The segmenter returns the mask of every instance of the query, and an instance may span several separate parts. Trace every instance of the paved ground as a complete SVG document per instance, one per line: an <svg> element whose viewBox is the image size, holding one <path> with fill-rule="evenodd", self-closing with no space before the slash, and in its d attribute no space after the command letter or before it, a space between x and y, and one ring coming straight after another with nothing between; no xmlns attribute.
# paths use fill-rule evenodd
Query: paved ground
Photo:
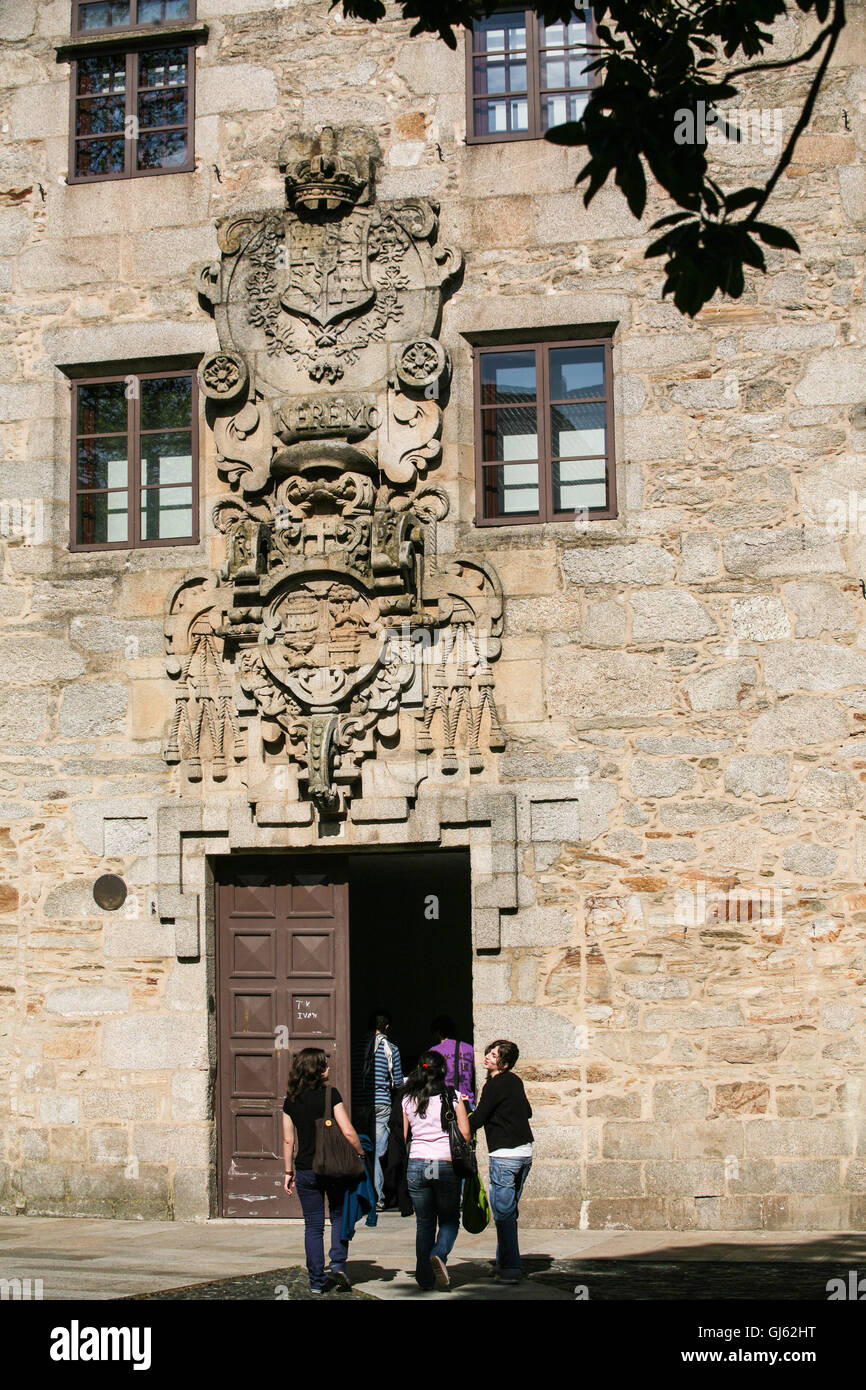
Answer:
<svg viewBox="0 0 866 1390"><path fill-rule="evenodd" d="M589 1300L726 1299L827 1299L826 1282L854 1270L866 1276L866 1233L759 1233L580 1231L521 1228L521 1247L530 1278L514 1289L491 1281L489 1262L496 1244L490 1230L477 1237L461 1232L449 1265L455 1298L474 1300L575 1300L575 1287L585 1286ZM215 1220L205 1223L117 1222L101 1220L21 1217L0 1219L0 1278L42 1279L44 1299L95 1300L163 1295L190 1299L267 1299L304 1297L302 1223ZM377 1299L438 1299L444 1295L419 1293L410 1274L414 1263L414 1220L386 1214L375 1229L359 1226L352 1244L349 1270L356 1292Z"/></svg>

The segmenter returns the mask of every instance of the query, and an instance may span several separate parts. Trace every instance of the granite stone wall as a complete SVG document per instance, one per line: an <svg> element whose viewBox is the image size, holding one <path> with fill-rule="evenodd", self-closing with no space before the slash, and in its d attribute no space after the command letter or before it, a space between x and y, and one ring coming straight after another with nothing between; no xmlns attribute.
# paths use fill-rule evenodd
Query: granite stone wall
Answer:
<svg viewBox="0 0 866 1390"><path fill-rule="evenodd" d="M69 553L70 367L207 354L218 342L196 294L196 270L216 255L215 219L282 203L277 154L287 131L337 121L373 128L385 153L377 194L438 199L443 239L464 249L465 279L444 310L442 336L455 364L437 480L453 502L438 547L490 558L504 583L506 627L495 690L509 744L478 773L443 774L435 756L409 817L346 820L340 838L347 847L416 843L470 846L474 863L476 1043L513 1036L534 1110L536 1158L522 1211L529 1222L594 1228L843 1229L866 1221L866 1091L862 1082L866 961L866 605L860 583L866 568L866 311L863 304L866 197L866 14L857 2L816 110L769 211L799 239L801 254L767 250L768 275L751 275L741 301L713 301L692 324L661 298L660 263L643 260L650 221L671 209L655 195L641 224L610 189L586 210L573 184L583 156L538 142L466 146L463 58L391 17L374 29L344 21L321 1L197 0L208 39L197 51L195 173L68 186L69 63L56 62L71 10L63 0L0 0L0 548L0 850L0 1210L20 1213L203 1218L213 1209L213 939L204 858L229 846L314 844L310 827L253 830L240 776L195 787L161 757L174 693L165 675L162 627L166 597L187 569L218 561L210 508L222 494L210 432L202 427L202 540L198 547ZM619 512L616 520L476 528L470 334L549 326L613 325ZM767 75L748 97L790 130L806 87L804 71ZM715 152L722 179L743 184L765 175L779 146L756 140ZM181 901L158 895L180 881L201 891L201 955L177 954ZM124 875L132 895L118 914L99 911L91 885L106 870ZM782 52L799 52L813 31L797 19L779 26Z"/></svg>

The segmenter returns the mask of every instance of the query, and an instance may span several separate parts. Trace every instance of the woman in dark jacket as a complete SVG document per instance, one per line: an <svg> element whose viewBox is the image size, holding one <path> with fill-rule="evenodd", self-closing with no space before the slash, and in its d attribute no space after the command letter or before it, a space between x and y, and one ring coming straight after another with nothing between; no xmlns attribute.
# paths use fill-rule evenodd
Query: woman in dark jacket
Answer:
<svg viewBox="0 0 866 1390"><path fill-rule="evenodd" d="M325 1111L326 1084L330 1069L327 1054L319 1048L305 1048L293 1059L283 1111L284 1161L284 1189L287 1194L297 1191L305 1221L305 1253L311 1293L325 1292L329 1274L339 1289L351 1287L345 1269L349 1247L342 1235L342 1207L347 1188L354 1180L319 1177L313 1170L317 1119L323 1119ZM336 1087L332 1087L333 1117L345 1137L363 1162L364 1150ZM326 1273L324 1257L325 1198L327 1194L331 1229L330 1268Z"/></svg>
<svg viewBox="0 0 866 1390"><path fill-rule="evenodd" d="M529 1122L532 1112L522 1082L512 1071L520 1054L517 1045L507 1040L497 1040L485 1049L484 1062L488 1075L478 1106L469 1117L471 1132L484 1128L489 1158L489 1200L497 1231L496 1269L502 1283L517 1284L522 1277L517 1231L519 1200L532 1163L533 1137Z"/></svg>

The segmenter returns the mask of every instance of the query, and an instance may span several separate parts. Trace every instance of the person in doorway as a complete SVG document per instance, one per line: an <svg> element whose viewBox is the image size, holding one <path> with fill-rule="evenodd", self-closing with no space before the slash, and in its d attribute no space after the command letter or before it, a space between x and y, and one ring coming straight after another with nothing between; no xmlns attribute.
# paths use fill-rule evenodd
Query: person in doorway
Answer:
<svg viewBox="0 0 866 1390"><path fill-rule="evenodd" d="M532 1163L533 1137L529 1122L532 1112L522 1081L512 1072L520 1054L517 1045L509 1040L496 1040L485 1049L484 1063L488 1076L477 1107L469 1117L471 1133L484 1129L489 1158L489 1201L497 1232L496 1270L502 1283L517 1284L522 1277L517 1230L520 1198Z"/></svg>
<svg viewBox="0 0 866 1390"><path fill-rule="evenodd" d="M390 1040L391 1017L385 1010L371 1015L356 1084L359 1103L372 1113L372 1124L374 1144L374 1181L378 1210L384 1210L384 1178L382 1161L388 1146L390 1113L394 1091L402 1087L404 1081L399 1046Z"/></svg>
<svg viewBox="0 0 866 1390"><path fill-rule="evenodd" d="M430 1033L434 1040L430 1050L442 1054L446 1063L446 1084L454 1086L471 1107L475 1107L475 1063L474 1050L470 1043L458 1039L456 1027L450 1015L442 1014L433 1019L430 1025Z"/></svg>
<svg viewBox="0 0 866 1390"><path fill-rule="evenodd" d="M416 1217L416 1258L415 1279L422 1290L447 1289L451 1286L446 1264L459 1230L461 1181L452 1166L449 1134L442 1119L446 1100L453 1097L454 1112L460 1131L467 1140L470 1136L469 1119L464 1102L452 1093L446 1098L445 1062L440 1053L429 1051L421 1054L406 1086L402 1102L405 1139L411 1134L408 1159L408 1187Z"/></svg>
<svg viewBox="0 0 866 1390"><path fill-rule="evenodd" d="M312 1293L321 1294L327 1288L329 1276L338 1289L350 1289L350 1283L346 1271L348 1245L343 1236L342 1214L345 1195L353 1180L320 1177L313 1170L317 1120L325 1115L326 1084L331 1069L325 1052L317 1048L305 1048L292 1061L283 1113L284 1171L284 1189L287 1194L297 1191L304 1217L306 1264ZM364 1150L337 1089L333 1087L333 1115L342 1133L363 1160ZM325 1199L327 1195L331 1229L330 1268L326 1272L324 1254Z"/></svg>

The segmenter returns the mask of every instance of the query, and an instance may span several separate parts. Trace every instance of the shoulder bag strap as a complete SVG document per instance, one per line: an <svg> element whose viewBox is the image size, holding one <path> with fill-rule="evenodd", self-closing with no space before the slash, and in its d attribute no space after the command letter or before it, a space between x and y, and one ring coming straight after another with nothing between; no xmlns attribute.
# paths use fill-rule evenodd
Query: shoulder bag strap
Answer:
<svg viewBox="0 0 866 1390"><path fill-rule="evenodd" d="M326 1123L332 1122L333 1114L333 1106L332 1102L333 1088L329 1083L324 1090L326 1090L324 1112L324 1118Z"/></svg>

